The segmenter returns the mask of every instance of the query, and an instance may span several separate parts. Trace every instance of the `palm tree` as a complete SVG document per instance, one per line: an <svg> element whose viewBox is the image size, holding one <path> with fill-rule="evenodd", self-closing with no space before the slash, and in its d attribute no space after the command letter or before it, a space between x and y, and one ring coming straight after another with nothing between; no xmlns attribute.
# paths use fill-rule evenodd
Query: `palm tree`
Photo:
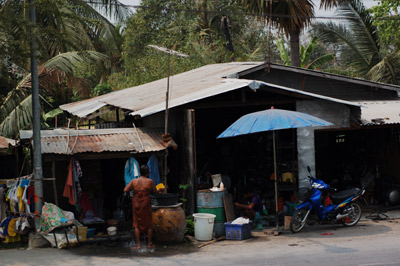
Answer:
<svg viewBox="0 0 400 266"><path fill-rule="evenodd" d="M372 18L360 0L353 0L351 1L342 3L337 10L337 14L348 19L343 23L337 23L333 22L325 23L318 23L312 26L317 37L326 43L339 45L339 60L354 71L361 77L367 77L368 72L383 59L383 55L381 53L379 36L376 28L372 23Z"/></svg>
<svg viewBox="0 0 400 266"><path fill-rule="evenodd" d="M299 36L302 29L310 24L311 20L314 15L314 7L312 1L308 0L278 0L280 1L272 0L242 0L241 2L246 10L255 14L256 14L267 21L267 19L280 30L282 30L290 40L291 65L299 67L300 65Z"/></svg>
<svg viewBox="0 0 400 266"><path fill-rule="evenodd" d="M309 61L313 52L314 51L316 47L318 42L318 38L314 37L307 46L300 45L300 67L313 70L317 69L327 63L331 61L335 58L334 54L326 54L321 56L310 62ZM280 52L281 60L282 60L284 65L290 66L290 62L291 63L289 58L288 53L285 47L284 42L282 39L278 39L277 42L277 46Z"/></svg>
<svg viewBox="0 0 400 266"><path fill-rule="evenodd" d="M80 52L69 52L58 55L41 65L38 70L39 80L39 88L42 102L46 104L48 108L42 108L42 111L58 107L49 102L49 98L57 102L62 103L70 101L74 88L75 92L83 98L88 98L90 95L90 89L87 81L74 75L74 69L91 66L102 63L109 58L100 52L88 51L83 54ZM15 88L13 88L3 100L0 109L0 135L8 137L13 137L17 133L15 127L17 124L17 129L26 129L30 128L32 120L31 82L31 77L29 73L21 80Z"/></svg>
<svg viewBox="0 0 400 266"><path fill-rule="evenodd" d="M85 97L89 97L88 87L82 79L76 78L75 69L83 66L87 68L90 63L98 64L103 63L121 53L121 41L119 32L99 11L107 15L112 16L117 20L122 20L131 12L116 0L106 0L96 1L91 4L83 0L43 0L37 3L37 24L33 30L37 38L39 47L38 52L39 56L40 74L39 88L43 94L42 101L49 97L70 100L74 89L76 93L81 93ZM29 69L29 33L31 25L27 19L27 1L19 0L2 0L0 4L0 62L7 62L7 67L24 76L15 88L11 89L0 105L0 133L9 135L14 127L14 119L20 128L26 128L30 123L29 117L30 111L25 107L30 105L30 77L24 69Z"/></svg>
<svg viewBox="0 0 400 266"><path fill-rule="evenodd" d="M378 82L395 84L400 85L400 51L396 51L385 55L383 50L380 45L380 40L377 28L373 25L371 16L360 0L352 0L350 1L341 3L337 11L339 15L347 18L345 22L339 24L333 23L319 23L313 26L316 34L323 42L330 44L334 44L338 46L339 61L353 71L355 76L369 79Z"/></svg>

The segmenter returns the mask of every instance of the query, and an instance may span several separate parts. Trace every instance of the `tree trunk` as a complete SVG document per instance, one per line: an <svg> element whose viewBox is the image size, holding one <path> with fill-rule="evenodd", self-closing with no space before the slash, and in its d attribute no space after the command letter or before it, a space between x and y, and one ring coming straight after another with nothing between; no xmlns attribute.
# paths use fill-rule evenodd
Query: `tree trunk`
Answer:
<svg viewBox="0 0 400 266"><path fill-rule="evenodd" d="M299 41L300 29L298 28L294 29L292 29L289 34L290 34L290 46L291 52L291 66L300 67L300 60Z"/></svg>
<svg viewBox="0 0 400 266"><path fill-rule="evenodd" d="M202 26L203 30L209 29L208 28L208 24L207 7L207 0L202 0L201 4L202 20Z"/></svg>
<svg viewBox="0 0 400 266"><path fill-rule="evenodd" d="M226 20L228 20L226 16L223 16L222 19L222 26L225 36L226 40L226 44L225 45L228 51L234 53L233 43L232 42L229 30L228 21Z"/></svg>

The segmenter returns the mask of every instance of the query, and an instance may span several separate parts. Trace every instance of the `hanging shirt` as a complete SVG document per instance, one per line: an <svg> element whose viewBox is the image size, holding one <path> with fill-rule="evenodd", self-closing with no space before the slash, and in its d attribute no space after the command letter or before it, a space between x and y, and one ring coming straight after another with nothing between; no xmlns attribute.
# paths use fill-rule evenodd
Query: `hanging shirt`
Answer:
<svg viewBox="0 0 400 266"><path fill-rule="evenodd" d="M152 154L149 159L147 163L147 165L150 169L149 178L153 180L156 185L160 184L161 183L159 171L159 166L157 156L154 154Z"/></svg>
<svg viewBox="0 0 400 266"><path fill-rule="evenodd" d="M140 175L139 168L139 164L137 161L137 160L132 157L128 159L125 165L125 174L124 179L125 181L125 185L128 185L130 182L132 180L139 177Z"/></svg>
<svg viewBox="0 0 400 266"><path fill-rule="evenodd" d="M24 189L23 196L22 198L24 202L25 207L25 211L26 213L30 213L30 207L28 203L28 199L27 197L28 193L27 192L29 187L27 184Z"/></svg>
<svg viewBox="0 0 400 266"><path fill-rule="evenodd" d="M69 203L72 205L75 205L76 201L74 188L73 173L73 163L71 159L68 167L68 171L67 180L64 188L63 195L65 197L69 199Z"/></svg>
<svg viewBox="0 0 400 266"><path fill-rule="evenodd" d="M17 200L18 206L18 208L20 212L24 212L25 210L25 205L23 199L24 189L26 189L20 186L18 186L16 190L16 194L18 201Z"/></svg>

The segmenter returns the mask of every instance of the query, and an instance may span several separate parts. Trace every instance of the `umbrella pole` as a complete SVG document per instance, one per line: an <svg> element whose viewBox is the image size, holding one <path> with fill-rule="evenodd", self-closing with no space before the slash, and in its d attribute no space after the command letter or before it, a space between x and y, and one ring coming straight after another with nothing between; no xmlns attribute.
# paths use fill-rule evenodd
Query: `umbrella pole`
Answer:
<svg viewBox="0 0 400 266"><path fill-rule="evenodd" d="M273 151L274 169L274 174L275 186L275 190L276 214L277 224L276 222L277 231L279 231L279 215L278 196L278 182L277 171L276 152L276 144L275 135L275 131L273 131Z"/></svg>

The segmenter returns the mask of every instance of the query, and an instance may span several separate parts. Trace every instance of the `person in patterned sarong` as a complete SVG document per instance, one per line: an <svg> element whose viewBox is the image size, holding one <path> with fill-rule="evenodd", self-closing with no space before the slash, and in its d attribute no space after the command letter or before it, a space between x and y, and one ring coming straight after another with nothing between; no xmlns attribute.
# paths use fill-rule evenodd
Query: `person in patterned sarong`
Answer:
<svg viewBox="0 0 400 266"><path fill-rule="evenodd" d="M141 177L134 179L124 188L124 192L128 192L133 189L132 208L133 206L133 225L135 233L135 237L136 245L131 248L135 250L140 249L140 233L147 232L148 240L148 248L154 248L152 241L152 211L150 193L153 192L157 193L162 191L157 191L154 181L148 178L150 171L148 165L141 165L140 171Z"/></svg>

